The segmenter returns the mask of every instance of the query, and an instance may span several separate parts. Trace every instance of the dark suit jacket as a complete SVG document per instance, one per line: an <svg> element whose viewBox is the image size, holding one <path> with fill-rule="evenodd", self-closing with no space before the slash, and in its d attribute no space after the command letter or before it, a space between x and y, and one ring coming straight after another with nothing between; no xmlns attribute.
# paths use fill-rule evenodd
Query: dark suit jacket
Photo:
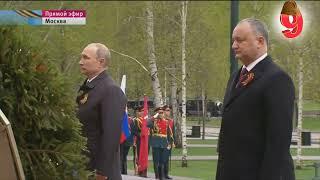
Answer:
<svg viewBox="0 0 320 180"><path fill-rule="evenodd" d="M239 88L235 88L239 77L240 70L231 76L228 83L224 100L224 107L221 128L219 138L219 157L216 178L218 180L295 180L293 162L290 152L290 148L292 132L292 122L294 99L294 86L290 77L273 62L270 56L268 56L256 65L250 72L254 72L254 79L246 86Z"/></svg>
<svg viewBox="0 0 320 180"><path fill-rule="evenodd" d="M90 170L94 170L107 177L112 180L121 180L119 160L119 146L120 140L122 119L124 114L126 102L126 97L120 88L114 82L106 72L101 72L96 78L86 85L84 84L80 89L80 94L77 99L79 107L77 115L83 125L83 132L87 140L87 146L89 151L88 156L90 160L88 167ZM88 97L85 103L81 102L85 97L87 93Z"/></svg>

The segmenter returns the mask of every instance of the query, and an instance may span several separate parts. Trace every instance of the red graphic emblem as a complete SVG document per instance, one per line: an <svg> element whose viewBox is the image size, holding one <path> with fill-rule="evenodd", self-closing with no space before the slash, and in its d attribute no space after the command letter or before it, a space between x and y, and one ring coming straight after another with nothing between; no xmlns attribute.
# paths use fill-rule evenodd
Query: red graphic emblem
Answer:
<svg viewBox="0 0 320 180"><path fill-rule="evenodd" d="M293 0L289 0L287 1L286 1L282 9L280 17L280 21L283 26L289 29L282 31L283 35L288 38L294 38L300 35L302 31L303 27L303 20L302 15L295 1ZM292 21L290 21L290 16L292 17Z"/></svg>

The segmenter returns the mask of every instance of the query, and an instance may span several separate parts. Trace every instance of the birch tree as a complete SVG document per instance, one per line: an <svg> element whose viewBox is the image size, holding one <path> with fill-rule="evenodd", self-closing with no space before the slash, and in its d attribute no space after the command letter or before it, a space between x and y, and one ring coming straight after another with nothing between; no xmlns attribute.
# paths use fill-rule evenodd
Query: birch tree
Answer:
<svg viewBox="0 0 320 180"><path fill-rule="evenodd" d="M174 132L175 137L174 137L176 148L181 148L182 146L182 141L181 124L181 120L179 110L179 106L177 96L177 89L176 72L176 65L174 65L172 69L171 80L171 96L172 112L174 121L175 133Z"/></svg>
<svg viewBox="0 0 320 180"><path fill-rule="evenodd" d="M310 39L308 43L304 43L302 47L301 46L300 48L298 44L294 44L290 40L288 45L290 50L289 52L292 57L297 57L297 65L296 69L298 89L298 94L297 99L298 109L297 126L296 130L297 136L297 155L296 166L299 170L302 166L301 158L302 152L302 140L303 120L303 95L304 97L303 90L305 82L304 77L304 69L308 63L309 62L304 62L303 59L306 58L310 51L313 44L313 39Z"/></svg>
<svg viewBox="0 0 320 180"><path fill-rule="evenodd" d="M182 43L181 47L182 59L182 149L183 147L182 154L182 167L187 167L187 147L186 130L187 132L186 123L186 50L185 46L186 42L186 28L187 8L187 1L182 1L181 4L182 4L181 19L182 25L181 23L182 37Z"/></svg>
<svg viewBox="0 0 320 180"><path fill-rule="evenodd" d="M304 56L308 53L312 44L312 40L308 43L305 45L303 49L298 50L298 66L297 70L298 84L298 109L297 128L297 135L298 139L297 146L297 156L296 165L297 169L301 169L302 165L301 159L302 151L302 134L303 126L302 128L303 120L303 97L304 79L304 70L305 64L303 60Z"/></svg>
<svg viewBox="0 0 320 180"><path fill-rule="evenodd" d="M153 16L153 8L152 1L147 1L146 4L146 26L147 50L151 75L152 85L153 90L154 94L154 102L156 107L164 106L163 105L163 101L162 96L160 83L158 77L158 72L157 68L155 52L154 41L154 26L153 21L154 23Z"/></svg>
<svg viewBox="0 0 320 180"><path fill-rule="evenodd" d="M296 166L299 170L301 167L301 162L302 148L301 144L302 126L302 120L303 98L303 62L302 57L299 57L298 75L298 120L297 131L298 139L297 146L298 144L297 153L297 157Z"/></svg>

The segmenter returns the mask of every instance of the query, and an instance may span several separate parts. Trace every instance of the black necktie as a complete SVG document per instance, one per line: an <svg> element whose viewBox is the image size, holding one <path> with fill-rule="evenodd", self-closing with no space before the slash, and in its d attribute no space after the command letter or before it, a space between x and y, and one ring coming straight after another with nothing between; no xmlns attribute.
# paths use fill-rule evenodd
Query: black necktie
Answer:
<svg viewBox="0 0 320 180"><path fill-rule="evenodd" d="M88 92L86 91L88 91L94 87L90 84L90 82L86 80L82 85L81 84L80 90Z"/></svg>

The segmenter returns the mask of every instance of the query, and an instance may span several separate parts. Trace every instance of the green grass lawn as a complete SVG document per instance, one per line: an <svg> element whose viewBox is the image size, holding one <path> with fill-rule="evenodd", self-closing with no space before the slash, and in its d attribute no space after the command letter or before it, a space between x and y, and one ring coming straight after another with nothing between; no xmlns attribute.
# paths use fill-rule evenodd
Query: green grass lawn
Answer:
<svg viewBox="0 0 320 180"><path fill-rule="evenodd" d="M218 155L216 149L217 148L207 147L189 147L187 150L188 157L189 156L211 156ZM320 156L320 152L319 149L302 149L302 155L305 156ZM174 148L172 152L172 155L175 156L181 156L182 154L182 149L180 148ZM294 156L296 155L297 150L295 149L291 149L291 155ZM129 152L129 156L131 156L133 155L132 151L132 147ZM151 149L150 150L151 152L149 153L152 153Z"/></svg>
<svg viewBox="0 0 320 180"><path fill-rule="evenodd" d="M187 117L187 126L199 126L199 124L202 128L202 119L204 118L200 117ZM205 126L208 127L220 127L221 123L221 119L220 118L218 119L208 119L210 120L206 119L205 122ZM200 124L198 123L199 121L200 119Z"/></svg>
<svg viewBox="0 0 320 180"><path fill-rule="evenodd" d="M303 129L309 130L312 131L320 131L320 117L304 117L302 120L302 125ZM221 121L220 119L214 119L205 121L206 122L205 127L211 128L214 127L220 127ZM187 119L187 126L198 126L198 119L203 119L200 117L192 117ZM202 123L200 125L202 128Z"/></svg>
<svg viewBox="0 0 320 180"><path fill-rule="evenodd" d="M320 101L315 101L305 100L303 103L303 110L306 111L316 110L320 110Z"/></svg>
<svg viewBox="0 0 320 180"><path fill-rule="evenodd" d="M181 161L172 161L171 164L171 168L170 175L186 177L194 178L198 178L204 180L211 180L215 179L217 161L211 160L213 161L188 161L188 167L181 167ZM314 176L314 168L312 167L308 167L304 166L301 170L296 170L295 172L296 176L296 180L311 180ZM149 161L149 166L148 170L149 172L153 172L153 165L152 161ZM128 169L129 169L133 170L133 166L132 162L128 162ZM314 162L312 161L304 161L303 163L306 165L310 165Z"/></svg>
<svg viewBox="0 0 320 180"><path fill-rule="evenodd" d="M217 155L216 148L211 148L195 147L191 147L187 149L187 152L188 156L210 156ZM182 149L180 148L174 148L172 152L172 156L181 156L182 154ZM132 148L130 148L128 155L129 156L133 156ZM150 149L150 155L152 155L152 149Z"/></svg>
<svg viewBox="0 0 320 180"><path fill-rule="evenodd" d="M305 130L316 131L320 131L320 117L307 117L303 119L302 122L302 128Z"/></svg>
<svg viewBox="0 0 320 180"><path fill-rule="evenodd" d="M314 167L310 167L311 164L312 166L315 161L302 161L302 165L303 165L302 169L296 169L295 172L296 176L296 180L312 180L312 178L313 178L315 174L315 170Z"/></svg>
<svg viewBox="0 0 320 180"><path fill-rule="evenodd" d="M209 139L204 139L206 140L198 139L187 139L187 144L208 144L210 145L217 144L217 141L219 140Z"/></svg>
<svg viewBox="0 0 320 180"><path fill-rule="evenodd" d="M196 147L191 147L187 149L187 152L188 156L210 156L217 155L216 148L212 148ZM173 148L172 155L174 156L178 156L182 155L182 149L179 149L175 148L174 150Z"/></svg>
<svg viewBox="0 0 320 180"><path fill-rule="evenodd" d="M305 156L320 156L320 150L318 149L302 149L302 155ZM297 154L297 149L292 149L290 150L293 157L294 156Z"/></svg>

